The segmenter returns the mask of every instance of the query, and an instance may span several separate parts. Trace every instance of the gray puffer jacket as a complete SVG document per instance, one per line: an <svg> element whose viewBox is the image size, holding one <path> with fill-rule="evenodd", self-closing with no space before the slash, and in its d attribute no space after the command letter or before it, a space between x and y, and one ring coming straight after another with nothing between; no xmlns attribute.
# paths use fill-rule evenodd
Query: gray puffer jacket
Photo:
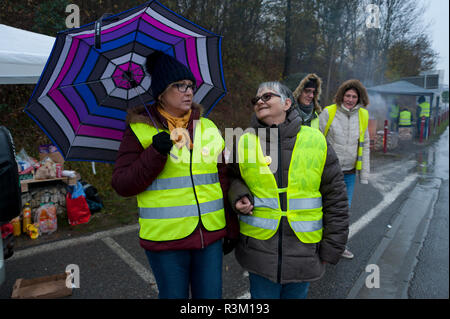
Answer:
<svg viewBox="0 0 450 319"><path fill-rule="evenodd" d="M259 240L241 234L235 253L237 259L241 266L250 272L255 273L277 283L306 282L320 279L326 270L322 261L333 264L338 262L347 242L348 232L348 204L345 185L342 172L336 155L331 146L327 144L328 151L320 188L323 205L323 237L321 242L316 244L308 244L300 242L291 228L286 217L282 217L279 228L274 236L267 240ZM270 140L278 146L278 156L277 167L272 169L279 188L287 187L289 166L293 149L298 133L301 128L301 120L296 109L291 108L287 113L286 121L277 126L279 143L273 138L267 138L265 150L269 153L270 147ZM242 197L247 195L253 203L253 198L249 189L241 178L239 168L235 158L229 166L229 174L231 183L229 193L229 200L234 210L236 202ZM266 137L270 136L270 128L257 120L254 114L251 126L256 129L266 129ZM286 210L286 193L280 193L280 202L282 210ZM233 154L237 154L236 150Z"/></svg>

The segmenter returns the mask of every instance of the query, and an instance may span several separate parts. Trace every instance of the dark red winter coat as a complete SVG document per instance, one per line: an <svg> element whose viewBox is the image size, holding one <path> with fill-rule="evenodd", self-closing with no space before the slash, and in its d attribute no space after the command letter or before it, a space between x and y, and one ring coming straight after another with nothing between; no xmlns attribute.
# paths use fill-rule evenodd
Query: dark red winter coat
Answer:
<svg viewBox="0 0 450 319"><path fill-rule="evenodd" d="M167 155L161 155L151 144L145 151L129 125L131 123L146 123L153 126L157 125L160 128L167 128L167 121L152 107L147 107L152 116L153 122L144 107L139 107L129 111L127 117L127 126L117 156L112 177L112 186L118 194L125 197L134 196L144 191L157 177L163 169L167 160ZM224 157L218 165L218 172L220 183L224 197L224 203L227 226L225 229L214 231L209 231L204 228L200 221L194 232L186 238L170 241L151 241L140 238L140 245L145 249L152 251L175 250L198 249L205 247L214 242L225 237L229 239L234 239L238 238L239 232L239 225L235 214L230 212L230 207L226 197L229 189L229 182L226 173L227 171ZM188 130L192 141L193 139L193 120L199 120L202 111L201 106L194 103L192 109L191 116L189 120Z"/></svg>

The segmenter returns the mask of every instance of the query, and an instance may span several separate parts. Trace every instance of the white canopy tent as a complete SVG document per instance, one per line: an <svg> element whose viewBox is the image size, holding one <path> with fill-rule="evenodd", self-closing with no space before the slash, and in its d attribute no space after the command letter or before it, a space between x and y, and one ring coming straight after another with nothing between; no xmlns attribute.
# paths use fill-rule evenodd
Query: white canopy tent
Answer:
<svg viewBox="0 0 450 319"><path fill-rule="evenodd" d="M32 32L15 28L0 23L0 84L33 84L37 83L52 50L56 38Z"/></svg>

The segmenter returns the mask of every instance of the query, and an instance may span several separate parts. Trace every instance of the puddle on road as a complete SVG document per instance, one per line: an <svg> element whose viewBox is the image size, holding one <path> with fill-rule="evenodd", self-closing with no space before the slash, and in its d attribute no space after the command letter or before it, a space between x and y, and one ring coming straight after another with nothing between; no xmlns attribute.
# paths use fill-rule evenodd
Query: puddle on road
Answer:
<svg viewBox="0 0 450 319"><path fill-rule="evenodd" d="M420 174L421 179L425 178L434 177L445 179L449 179L449 128L448 127L444 133L441 136L438 141L437 141L424 150L420 151L416 154L416 172Z"/></svg>
<svg viewBox="0 0 450 319"><path fill-rule="evenodd" d="M436 153L435 151L426 150L424 151L420 151L420 152L416 154L416 159L417 163L416 167L416 171L421 174L426 175L426 174L434 172L434 165Z"/></svg>

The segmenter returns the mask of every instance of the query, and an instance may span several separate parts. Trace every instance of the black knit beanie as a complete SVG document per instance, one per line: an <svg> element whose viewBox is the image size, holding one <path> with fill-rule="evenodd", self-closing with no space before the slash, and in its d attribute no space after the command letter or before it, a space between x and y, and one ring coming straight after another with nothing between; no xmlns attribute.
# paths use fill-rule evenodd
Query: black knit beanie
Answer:
<svg viewBox="0 0 450 319"><path fill-rule="evenodd" d="M314 78L309 78L307 83L305 84L304 89L309 88L313 88L317 89L317 80Z"/></svg>
<svg viewBox="0 0 450 319"><path fill-rule="evenodd" d="M172 83L184 80L191 80L195 85L196 83L195 78L190 70L185 66L174 58L160 51L155 51L146 57L146 70L151 76L151 93L155 100L159 98L157 97Z"/></svg>

